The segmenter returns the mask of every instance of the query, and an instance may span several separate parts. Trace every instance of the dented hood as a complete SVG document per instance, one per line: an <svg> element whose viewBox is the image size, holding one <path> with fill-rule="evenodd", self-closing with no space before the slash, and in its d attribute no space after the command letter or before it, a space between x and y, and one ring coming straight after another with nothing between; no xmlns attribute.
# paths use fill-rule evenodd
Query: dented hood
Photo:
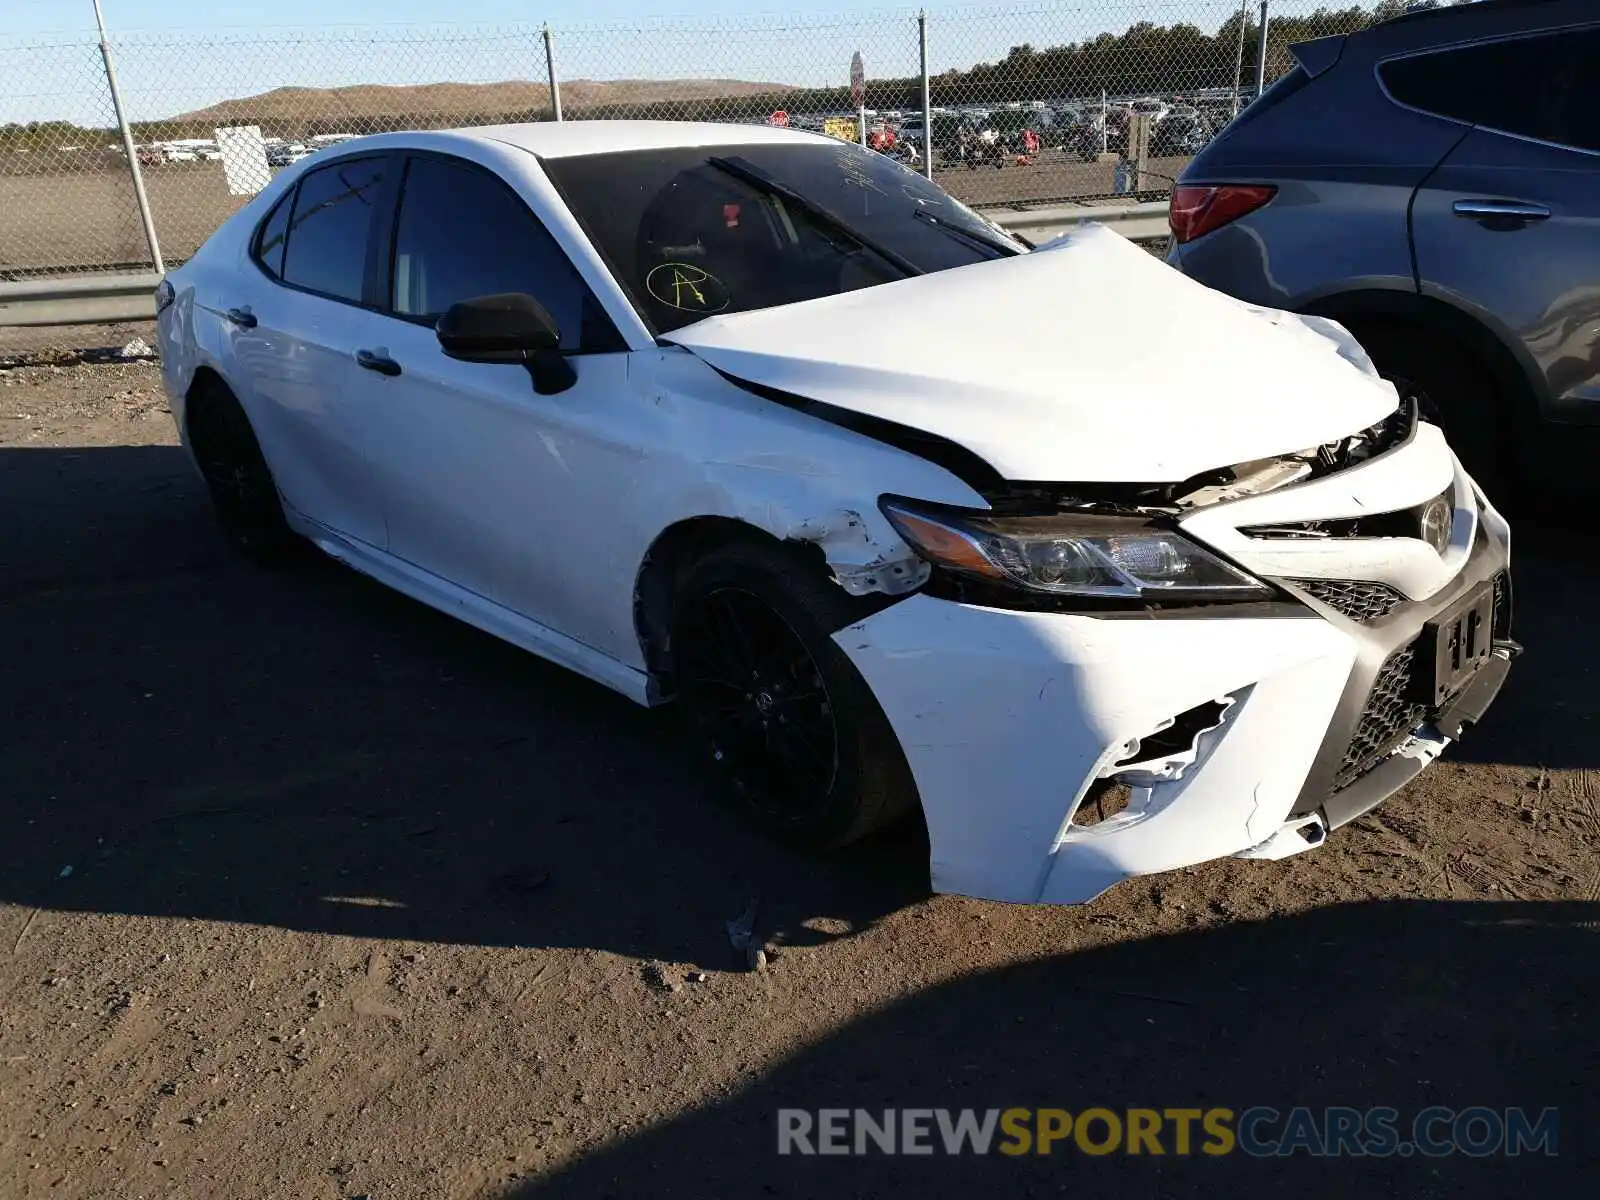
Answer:
<svg viewBox="0 0 1600 1200"><path fill-rule="evenodd" d="M973 451L1008 479L1023 481L1178 482L1207 470L1303 449L1353 434L1392 412L1398 400L1348 334L1332 322L1248 306L1190 280L1105 227L1089 226L1030 254L954 269L801 303L711 318L665 335L729 376L942 436Z"/></svg>

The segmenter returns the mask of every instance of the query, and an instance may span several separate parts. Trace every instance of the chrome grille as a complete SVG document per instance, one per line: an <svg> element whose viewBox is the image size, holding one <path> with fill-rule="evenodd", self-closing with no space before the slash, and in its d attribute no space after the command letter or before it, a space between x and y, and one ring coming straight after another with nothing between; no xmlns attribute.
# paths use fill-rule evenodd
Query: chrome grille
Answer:
<svg viewBox="0 0 1600 1200"><path fill-rule="evenodd" d="M1510 636L1511 611L1510 580L1504 571L1495 576L1493 581L1494 603L1492 631L1494 637L1501 638Z"/></svg>
<svg viewBox="0 0 1600 1200"><path fill-rule="evenodd" d="M1303 590L1320 602L1334 609L1347 618L1362 623L1370 623L1385 618L1406 602L1405 596L1395 589L1382 583L1348 580L1308 579L1295 579L1287 581Z"/></svg>
<svg viewBox="0 0 1600 1200"><path fill-rule="evenodd" d="M1413 664L1416 656L1416 642L1397 651L1383 664L1334 782L1334 790L1341 789L1372 768L1396 746L1403 736L1423 722L1427 715L1426 707L1410 699L1408 693Z"/></svg>

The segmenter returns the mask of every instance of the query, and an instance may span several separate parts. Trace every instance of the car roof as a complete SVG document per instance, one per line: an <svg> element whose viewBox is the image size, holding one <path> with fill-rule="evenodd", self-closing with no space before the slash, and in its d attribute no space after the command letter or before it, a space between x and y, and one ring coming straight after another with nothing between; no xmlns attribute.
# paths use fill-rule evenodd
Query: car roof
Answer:
<svg viewBox="0 0 1600 1200"><path fill-rule="evenodd" d="M1402 23L1412 23L1423 20L1436 21L1446 16L1462 14L1452 12L1453 9L1474 8L1479 14L1532 8L1550 3L1553 0L1476 0L1471 4L1443 5L1432 8L1415 8L1378 24L1391 25Z"/></svg>
<svg viewBox="0 0 1600 1200"><path fill-rule="evenodd" d="M545 158L556 158L676 147L837 142L818 133L759 124L623 120L590 120L492 125L449 130L451 134L476 140L510 144Z"/></svg>

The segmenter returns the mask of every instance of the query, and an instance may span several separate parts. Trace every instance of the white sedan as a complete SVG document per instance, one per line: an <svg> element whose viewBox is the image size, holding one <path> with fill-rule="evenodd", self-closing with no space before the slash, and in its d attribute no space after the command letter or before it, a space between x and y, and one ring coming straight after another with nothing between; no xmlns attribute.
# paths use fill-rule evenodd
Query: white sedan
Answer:
<svg viewBox="0 0 1600 1200"><path fill-rule="evenodd" d="M1121 879L1230 855L1278 857L1305 849L1401 788L1491 703L1512 659L1507 526L1432 426L1419 423L1345 332L1333 323L1248 307L1196 284L1102 227L1030 251L892 159L816 134L751 126L573 122L361 137L283 171L163 284L157 297L164 378L178 424L232 539L253 558L280 563L308 544L397 589L649 705L675 700L748 811L784 839L836 846L916 811L927 824L935 889L1013 901L1084 902Z"/></svg>

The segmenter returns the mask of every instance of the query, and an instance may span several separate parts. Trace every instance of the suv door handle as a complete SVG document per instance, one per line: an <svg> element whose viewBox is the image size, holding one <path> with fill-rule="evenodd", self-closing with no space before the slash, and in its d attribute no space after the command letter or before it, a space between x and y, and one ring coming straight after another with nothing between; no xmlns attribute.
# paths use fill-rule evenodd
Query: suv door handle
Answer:
<svg viewBox="0 0 1600 1200"><path fill-rule="evenodd" d="M401 365L389 357L363 349L356 352L356 360L358 365L365 369L375 371L383 375L392 377L400 375L402 371Z"/></svg>
<svg viewBox="0 0 1600 1200"><path fill-rule="evenodd" d="M245 308L229 308L224 314L228 321L242 328L251 329L256 327L258 323L256 317Z"/></svg>
<svg viewBox="0 0 1600 1200"><path fill-rule="evenodd" d="M1479 220L1530 221L1543 220L1551 217L1551 210L1543 205L1511 200L1489 199L1462 199L1454 202L1452 208L1456 215Z"/></svg>

